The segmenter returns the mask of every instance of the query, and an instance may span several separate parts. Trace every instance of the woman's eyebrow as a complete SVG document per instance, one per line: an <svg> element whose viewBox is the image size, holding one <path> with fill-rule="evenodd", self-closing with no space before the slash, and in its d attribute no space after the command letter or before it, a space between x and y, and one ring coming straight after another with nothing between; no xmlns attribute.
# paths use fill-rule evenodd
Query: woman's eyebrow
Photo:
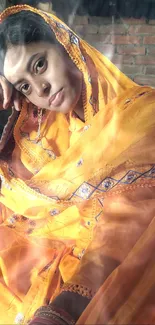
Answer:
<svg viewBox="0 0 155 325"><path fill-rule="evenodd" d="M39 53L36 53L34 54L30 57L26 66L26 71L29 72L31 68L31 65L33 61L37 56L38 58ZM24 80L22 79L17 80L15 83L13 83L14 88L15 87Z"/></svg>

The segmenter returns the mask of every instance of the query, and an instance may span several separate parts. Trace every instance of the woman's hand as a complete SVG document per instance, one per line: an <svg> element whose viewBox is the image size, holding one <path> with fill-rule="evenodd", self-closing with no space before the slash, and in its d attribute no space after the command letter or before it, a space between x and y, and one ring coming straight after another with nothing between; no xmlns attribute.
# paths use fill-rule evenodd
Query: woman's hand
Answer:
<svg viewBox="0 0 155 325"><path fill-rule="evenodd" d="M18 111L22 110L21 109L22 96L21 95L6 79L5 77L1 76L0 77L0 103L3 109L5 109L13 107Z"/></svg>

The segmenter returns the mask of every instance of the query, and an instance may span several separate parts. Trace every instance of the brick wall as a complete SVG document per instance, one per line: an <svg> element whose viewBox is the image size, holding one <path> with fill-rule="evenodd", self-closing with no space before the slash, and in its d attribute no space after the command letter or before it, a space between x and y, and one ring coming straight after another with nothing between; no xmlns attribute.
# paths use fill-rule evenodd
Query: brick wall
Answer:
<svg viewBox="0 0 155 325"><path fill-rule="evenodd" d="M75 32L99 50L111 60L122 71L137 83L144 85L150 85L155 87L155 20L151 20L147 23L145 19L125 19L115 20L112 24L112 19L102 17L98 17L76 16L72 26Z"/></svg>

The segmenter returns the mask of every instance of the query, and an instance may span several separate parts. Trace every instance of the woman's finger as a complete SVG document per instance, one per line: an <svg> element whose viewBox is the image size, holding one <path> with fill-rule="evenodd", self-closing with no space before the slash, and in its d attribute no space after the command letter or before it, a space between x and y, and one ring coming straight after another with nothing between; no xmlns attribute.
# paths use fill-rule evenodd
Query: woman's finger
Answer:
<svg viewBox="0 0 155 325"><path fill-rule="evenodd" d="M26 102L29 103L30 103L29 99L25 97Z"/></svg>
<svg viewBox="0 0 155 325"><path fill-rule="evenodd" d="M3 107L4 109L8 108L9 103L10 105L13 90L13 86L4 78L6 77L0 76L0 84L2 89L2 93L3 99L2 98L3 103Z"/></svg>
<svg viewBox="0 0 155 325"><path fill-rule="evenodd" d="M21 94L17 91L15 90L13 93L13 104L16 110L19 111L21 110L22 106L22 98Z"/></svg>

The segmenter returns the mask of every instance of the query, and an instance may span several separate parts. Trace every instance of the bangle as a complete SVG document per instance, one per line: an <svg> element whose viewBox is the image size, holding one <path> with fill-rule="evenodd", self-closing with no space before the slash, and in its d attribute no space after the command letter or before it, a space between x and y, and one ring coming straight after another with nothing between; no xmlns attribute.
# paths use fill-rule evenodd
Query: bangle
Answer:
<svg viewBox="0 0 155 325"><path fill-rule="evenodd" d="M63 292L67 292L67 291L76 293L91 300L95 294L95 290L94 292L93 290L82 285L74 284L66 284L62 287L61 292L61 293Z"/></svg>
<svg viewBox="0 0 155 325"><path fill-rule="evenodd" d="M47 306L43 306L41 307L35 312L34 317L30 322L29 325L35 325L35 322L42 319L47 320L54 321L54 324L63 325L75 325L75 320L67 313L63 310L58 308L55 308L55 306L49 305Z"/></svg>

